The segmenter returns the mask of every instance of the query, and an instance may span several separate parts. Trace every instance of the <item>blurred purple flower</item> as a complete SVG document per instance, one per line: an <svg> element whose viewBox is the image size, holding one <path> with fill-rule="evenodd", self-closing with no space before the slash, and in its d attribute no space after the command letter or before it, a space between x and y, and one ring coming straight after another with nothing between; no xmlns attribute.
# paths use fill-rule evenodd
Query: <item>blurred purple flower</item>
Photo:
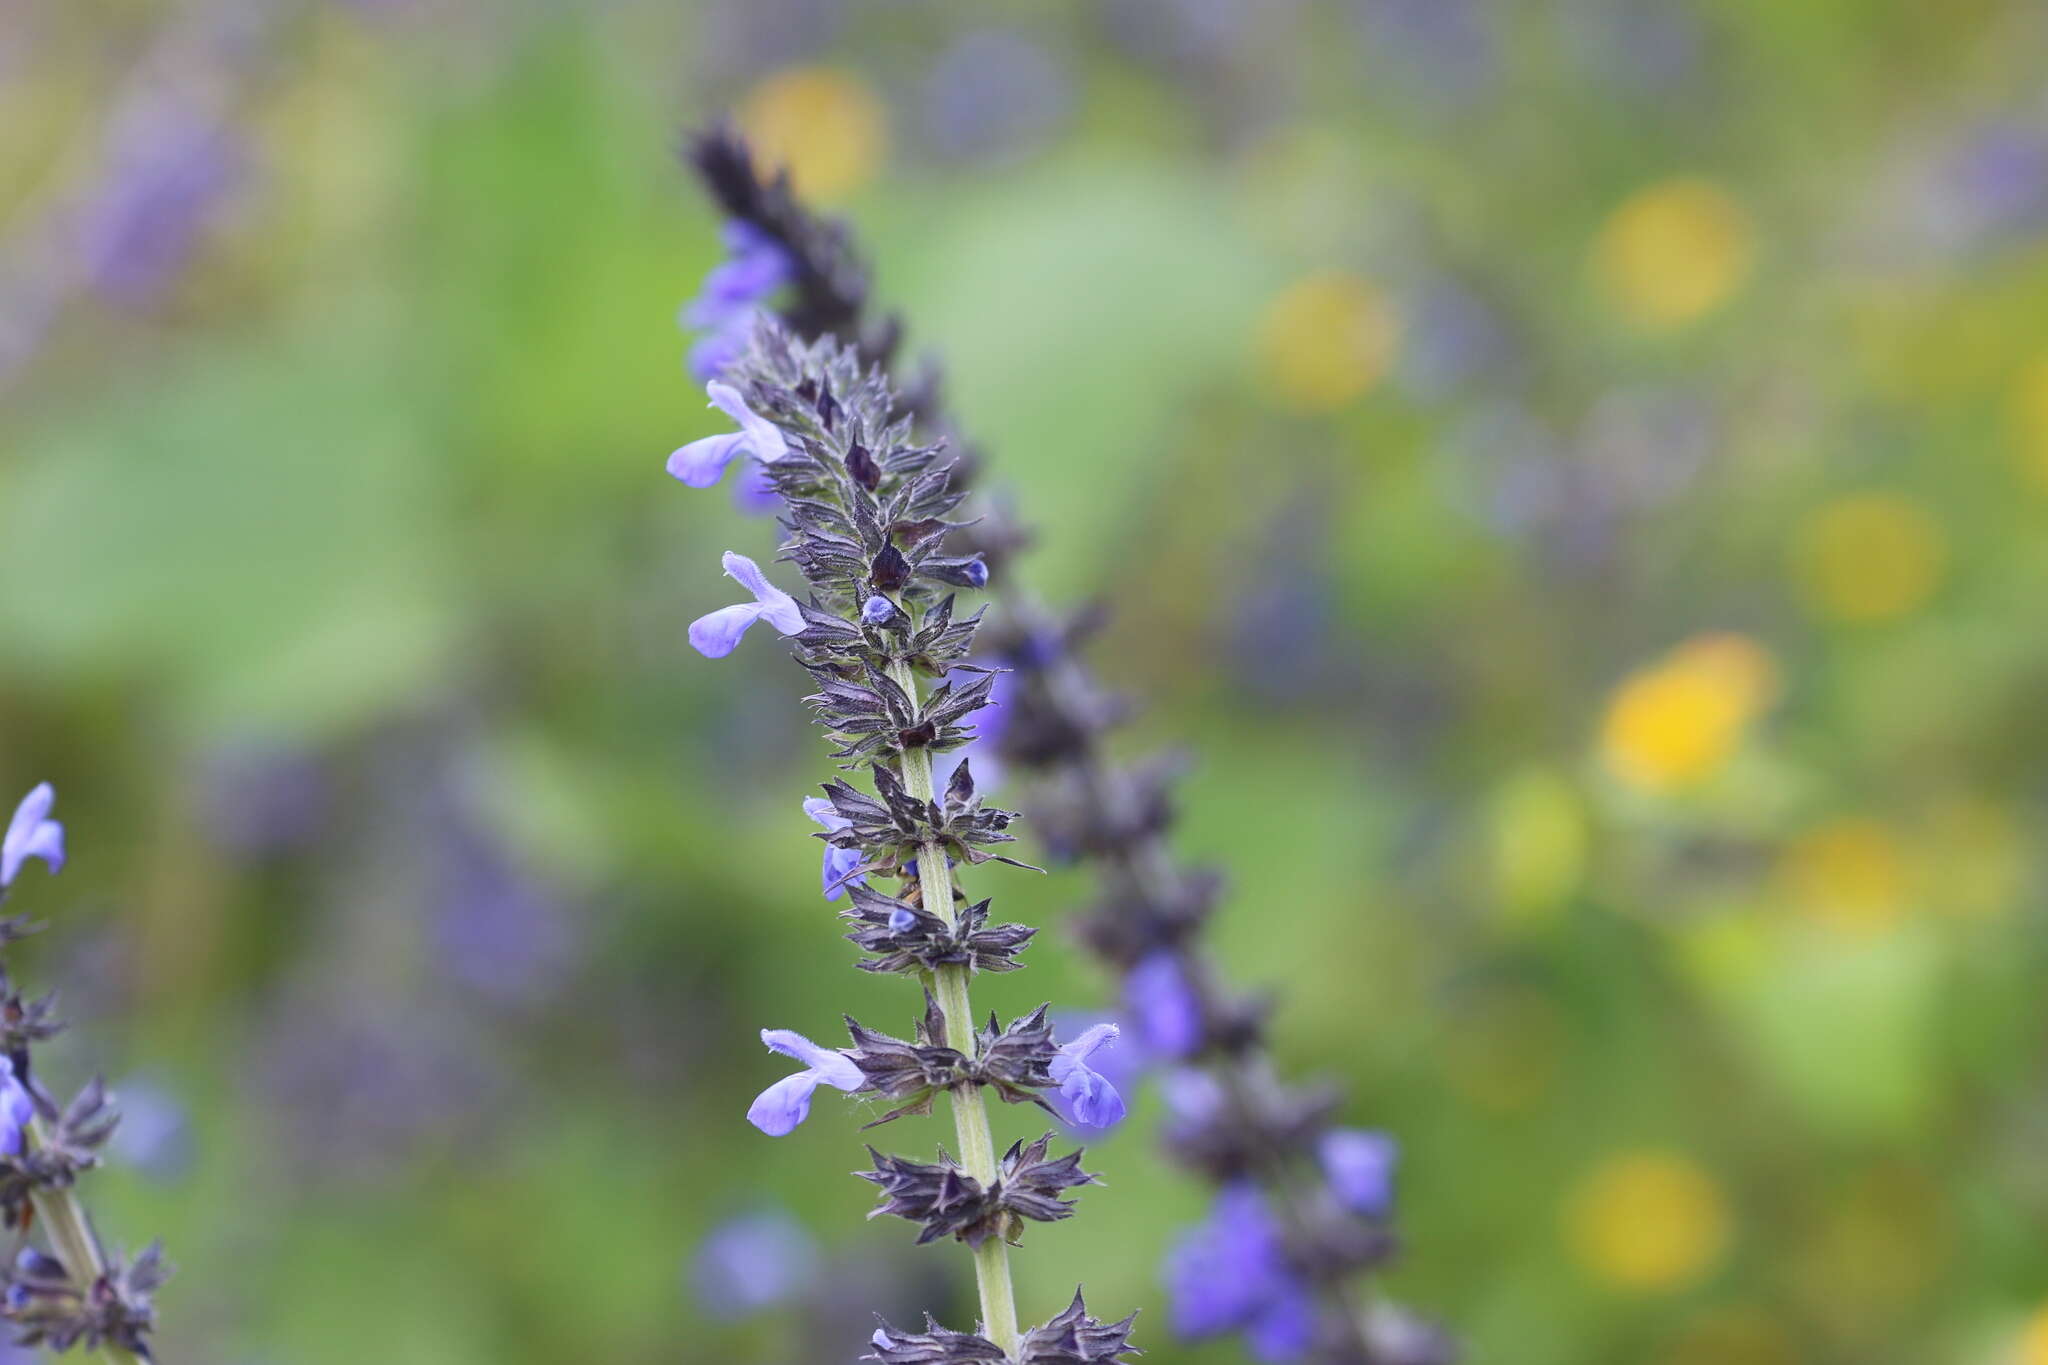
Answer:
<svg viewBox="0 0 2048 1365"><path fill-rule="evenodd" d="M522 864L515 849L465 808L444 811L435 823L435 899L434 936L437 955L457 981L500 1003L524 1002L545 996L570 968L575 954L574 936L561 904Z"/></svg>
<svg viewBox="0 0 2048 1365"><path fill-rule="evenodd" d="M737 73L749 79L773 68L814 57L826 48L844 25L849 7L846 0L714 0L706 7L700 51L706 56L702 79L730 80Z"/></svg>
<svg viewBox="0 0 2048 1365"><path fill-rule="evenodd" d="M1311 1296L1286 1261L1280 1231L1258 1191L1246 1183L1227 1185L1218 1194L1207 1220L1184 1234L1166 1258L1166 1276L1173 1330L1184 1339L1198 1339L1241 1331L1260 1359L1283 1362L1301 1356L1313 1341L1316 1319Z"/></svg>
<svg viewBox="0 0 2048 1365"><path fill-rule="evenodd" d="M64 826L49 817L54 804L54 788L44 781L32 789L17 806L0 846L0 890L12 885L28 858L41 858L52 875L62 870L66 859Z"/></svg>
<svg viewBox="0 0 2048 1365"><path fill-rule="evenodd" d="M1076 1126L1100 1129L1112 1127L1126 1116L1126 1106L1116 1086L1089 1065L1090 1058L1098 1049L1115 1043L1119 1033L1117 1025L1101 1022L1089 1028L1073 1041L1062 1045L1049 1065L1050 1076L1059 1086L1064 1116Z"/></svg>
<svg viewBox="0 0 2048 1365"><path fill-rule="evenodd" d="M711 1316L728 1319L746 1317L789 1300L807 1288L818 1271L819 1253L814 1239L793 1216L779 1210L748 1213L723 1222L702 1240L694 1257L690 1277L698 1304Z"/></svg>
<svg viewBox="0 0 2048 1365"><path fill-rule="evenodd" d="M1138 1034L1147 1052L1179 1060L1197 1051L1204 1038L1204 1023L1201 1002L1186 974L1184 966L1172 952L1160 950L1141 960L1124 978L1125 1016Z"/></svg>
<svg viewBox="0 0 2048 1365"><path fill-rule="evenodd" d="M794 270L788 254L777 241L749 222L734 220L725 223L721 233L729 257L707 274L698 296L685 305L681 321L691 329L725 327L737 316L749 316L753 308L789 280Z"/></svg>
<svg viewBox="0 0 2048 1365"><path fill-rule="evenodd" d="M1698 73L1707 44L1701 16L1694 0L1601 0L1560 9L1570 27L1569 38L1579 50L1584 65L1593 76L1637 95L1663 96Z"/></svg>
<svg viewBox="0 0 2048 1365"><path fill-rule="evenodd" d="M923 82L922 99L927 137L941 156L986 164L1021 155L1042 140L1066 118L1072 103L1071 81L1060 61L1043 47L1020 34L996 29L965 33L940 55Z"/></svg>
<svg viewBox="0 0 2048 1365"><path fill-rule="evenodd" d="M821 880L824 896L828 901L835 900L842 894L852 872L860 866L861 856L857 849L843 849L827 843L824 847L821 871ZM804 813L830 833L836 833L848 827L851 822L838 815L830 800L814 797L801 802Z"/></svg>
<svg viewBox="0 0 2048 1365"><path fill-rule="evenodd" d="M123 307L145 308L153 304L190 257L242 173L240 147L231 129L216 119L165 97L133 106L109 128L106 141L109 169L97 197L85 203L74 227L74 242L86 278L103 297Z"/></svg>
<svg viewBox="0 0 2048 1365"><path fill-rule="evenodd" d="M1978 238L2034 234L2048 226L2048 130L2031 122L2003 121L1979 125L1963 136L1951 151L1940 171L1936 191L1958 212L1971 235Z"/></svg>
<svg viewBox="0 0 2048 1365"><path fill-rule="evenodd" d="M1508 363L1514 354L1511 339L1501 318L1479 294L1453 276L1441 275L1411 293L1405 310L1399 373L1405 386L1418 397L1436 402L1447 398L1465 386Z"/></svg>
<svg viewBox="0 0 2048 1365"><path fill-rule="evenodd" d="M1620 508L1648 509L1666 505L1682 495L1712 458L1718 434L1710 405L1691 394L1669 389L1617 389L1602 396L1593 407L1580 440L1583 456L1593 466L1588 477L1604 490L1604 499Z"/></svg>
<svg viewBox="0 0 2048 1365"><path fill-rule="evenodd" d="M961 762L971 761L976 788L985 793L993 790L1005 780L1005 767L999 755L1001 735L1010 718L1017 685L1013 671L1006 670L997 674L988 695L988 705L971 714L975 737L959 748L932 756L935 789L943 789ZM958 682L971 681L972 675L963 672Z"/></svg>
<svg viewBox="0 0 2048 1365"><path fill-rule="evenodd" d="M1108 0L1102 7L1103 20L1113 41L1141 58L1174 65L1195 66L1244 52L1261 27L1272 25L1277 10L1295 8L1285 0Z"/></svg>
<svg viewBox="0 0 2048 1365"><path fill-rule="evenodd" d="M735 507L744 515L756 516L773 514L781 507L781 497L765 467L755 462L748 462L734 481L733 500Z"/></svg>
<svg viewBox="0 0 2048 1365"><path fill-rule="evenodd" d="M760 1093L747 1112L748 1121L767 1135L778 1137L789 1134L808 1117L812 1094L821 1083L848 1092L859 1090L865 1079L858 1065L843 1053L821 1047L790 1030L762 1030L761 1037L770 1050L806 1063L806 1069L780 1080Z"/></svg>
<svg viewBox="0 0 2048 1365"><path fill-rule="evenodd" d="M1496 82L1500 61L1485 9L1478 0L1353 0L1353 9L1365 37L1369 64L1413 103L1438 107L1470 104Z"/></svg>
<svg viewBox="0 0 2048 1365"><path fill-rule="evenodd" d="M714 659L728 656L754 622L765 619L784 636L796 635L804 629L804 618L794 599L769 583L759 567L749 558L728 550L721 559L726 573L751 592L757 600L721 608L693 621L688 632L690 642L704 657Z"/></svg>
<svg viewBox="0 0 2048 1365"><path fill-rule="evenodd" d="M1394 1140L1384 1133L1352 1129L1333 1129L1324 1134L1317 1150L1326 1180L1339 1201L1356 1213L1375 1218L1385 1216L1392 1204L1394 1172L1399 1150Z"/></svg>
<svg viewBox="0 0 2048 1365"><path fill-rule="evenodd" d="M189 1110L166 1085L144 1075L124 1080L116 1090L121 1121L109 1145L122 1164L138 1170L152 1179L165 1182L176 1180L189 1171L195 1151Z"/></svg>
<svg viewBox="0 0 2048 1365"><path fill-rule="evenodd" d="M729 256L708 274L698 296L685 305L678 320L684 328L704 332L691 350L688 363L691 374L701 381L714 379L742 352L761 305L790 279L794 271L792 259L779 243L750 223L732 219L721 231Z"/></svg>
<svg viewBox="0 0 2048 1365"><path fill-rule="evenodd" d="M326 777L317 760L306 751L255 740L234 740L214 748L201 759L198 782L205 834L221 850L246 858L286 851L302 845L320 829L329 810Z"/></svg>

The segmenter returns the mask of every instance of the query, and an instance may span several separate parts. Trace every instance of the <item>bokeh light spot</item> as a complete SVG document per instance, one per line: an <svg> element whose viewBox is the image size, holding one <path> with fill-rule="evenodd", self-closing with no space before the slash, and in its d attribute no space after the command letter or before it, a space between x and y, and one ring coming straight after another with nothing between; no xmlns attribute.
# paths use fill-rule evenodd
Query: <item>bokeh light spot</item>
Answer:
<svg viewBox="0 0 2048 1365"><path fill-rule="evenodd" d="M1674 1290L1699 1281L1721 1260L1730 1239L1730 1218L1720 1186L1696 1163L1683 1155L1659 1150L1618 1153L1594 1170L1570 1198L1565 1213L1567 1240L1580 1262L1598 1281L1616 1288L1642 1292Z"/></svg>
<svg viewBox="0 0 2048 1365"><path fill-rule="evenodd" d="M1658 1357L1659 1365L1799 1365L1800 1354L1785 1328L1762 1312L1744 1308L1719 1308L1700 1315L1684 1327L1666 1354Z"/></svg>
<svg viewBox="0 0 2048 1365"><path fill-rule="evenodd" d="M1906 862L1896 837L1886 825L1868 818L1843 817L1818 825L1798 837L1784 853L1780 871L1786 894L1798 913L1838 932L1861 935L1879 933L1894 927L1903 917L1908 906Z"/></svg>
<svg viewBox="0 0 2048 1365"><path fill-rule="evenodd" d="M1282 291L1267 308L1257 330L1258 367L1264 387L1284 406L1303 412L1333 412L1367 393L1385 376L1395 352L1399 330L1397 315L1382 291L1364 279L1341 272L1328 272L1304 279Z"/></svg>
<svg viewBox="0 0 2048 1365"><path fill-rule="evenodd" d="M1772 700L1777 688L1777 666L1766 649L1746 636L1717 632L1689 639L1660 661L1625 678L1610 699L1602 729L1601 750L1605 767L1619 780L1640 791L1662 794L1700 783L1720 771L1738 747L1751 721Z"/></svg>
<svg viewBox="0 0 2048 1365"><path fill-rule="evenodd" d="M1750 275L1754 254L1753 231L1747 214L1732 196L1709 181L1687 177L1663 181L1637 192L1616 209L1599 233L1594 250L1594 270L1606 294L1625 317L1643 330L1662 332L1692 322L1723 304Z"/></svg>
<svg viewBox="0 0 2048 1365"><path fill-rule="evenodd" d="M2022 475L2043 492L2048 492L2048 354L2037 357L2022 369L2012 393L2012 411L2015 441L2014 454Z"/></svg>
<svg viewBox="0 0 2048 1365"><path fill-rule="evenodd" d="M1825 619L1865 624L1897 618L1923 605L1938 587L1948 548L1941 527L1923 507L1903 496L1882 491L1845 496L1820 508L1799 528L1794 545L1794 570L1809 607Z"/></svg>
<svg viewBox="0 0 2048 1365"><path fill-rule="evenodd" d="M849 72L823 65L790 68L767 77L742 101L738 119L765 165L787 167L798 193L827 200L840 197L864 185L878 170L887 154L888 134L885 110L871 86Z"/></svg>

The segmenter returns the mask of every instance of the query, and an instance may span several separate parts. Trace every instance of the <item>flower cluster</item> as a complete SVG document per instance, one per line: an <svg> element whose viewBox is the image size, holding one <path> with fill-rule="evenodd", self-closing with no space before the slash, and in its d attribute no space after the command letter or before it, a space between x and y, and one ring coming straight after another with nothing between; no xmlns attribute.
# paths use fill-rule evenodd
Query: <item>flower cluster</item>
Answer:
<svg viewBox="0 0 2048 1365"><path fill-rule="evenodd" d="M1086 942L1122 975L1127 1044L1160 1071L1173 1116L1163 1135L1170 1153L1217 1184L1211 1219L1188 1234L1167 1265L1177 1327L1190 1338L1240 1332L1263 1358L1347 1365L1438 1365L1456 1354L1444 1334L1390 1306L1360 1307L1351 1280L1388 1255L1395 1146L1382 1134L1334 1126L1335 1095L1281 1084L1263 1050L1266 1002L1226 991L1202 948L1201 933L1222 892L1220 875L1179 866L1170 854L1172 761L1123 767L1109 759L1103 739L1128 708L1093 685L1077 655L1081 643L1103 624L1099 611L1056 618L1010 586L978 661L1006 669L1003 716L994 756L1033 780L1033 819L1045 846L1062 859L1087 860L1101 873L1102 893L1079 927ZM889 363L902 330L894 318L875 318L868 305L869 284L842 225L813 217L791 198L786 179L762 180L743 141L721 127L692 144L691 162L722 209L767 233L789 254L799 289L780 317L799 336L854 336L872 361ZM967 533L997 574L1029 537L993 502ZM965 448L942 403L934 372L898 408L923 433ZM905 1360L977 1360L972 1343L934 1339ZM849 884L869 868L828 855L827 885ZM896 734L901 719L887 702L865 701L879 728ZM863 624L887 629L894 619L885 599ZM833 840L835 811L817 813Z"/></svg>
<svg viewBox="0 0 2048 1365"><path fill-rule="evenodd" d="M709 487L740 459L779 502L780 559L804 578L801 598L776 586L753 559L729 551L722 565L752 599L710 611L689 626L690 643L708 659L728 656L758 622L782 635L815 687L806 701L845 773L802 803L824 846L822 893L839 911L865 971L905 976L918 984L924 1009L907 1040L845 1020L851 1046L831 1049L788 1029L763 1030L764 1044L802 1067L763 1089L746 1116L761 1132L782 1137L805 1121L821 1085L888 1105L870 1127L950 1101L962 1152L929 1162L876 1152L862 1176L882 1190L876 1211L917 1223L919 1244L953 1238L974 1250L984 1318L978 1334L878 1335L882 1359L949 1359L950 1341L978 1341L976 1361L1111 1361L1124 1351L1127 1328L1105 1328L1077 1307L1026 1333L1017 1324L1005 1253L1029 1223L1065 1220L1074 1208L1065 1191L1093 1182L1076 1151L1053 1155L1050 1135L995 1155L983 1092L1009 1103L1032 1103L1087 1127L1121 1119L1124 1101L1089 1058L1117 1036L1114 1027L1095 1028L1064 1044L1055 1037L1044 1007L1007 1024L974 1024L968 982L980 971L1015 971L1033 930L991 920L988 900L970 902L955 884L956 873L992 861L1027 867L1004 854L1014 813L985 804L964 758L937 785L934 765L975 740L974 715L989 706L997 673L970 660L982 612L962 612L958 596L988 583L985 560L950 549L960 499L944 449L911 440L911 420L880 370L829 335L808 344L763 318L709 386L711 400L740 430L689 443L669 458L669 472L689 487ZM770 277L764 267L748 265L746 281ZM751 225L732 239L755 243L759 230Z"/></svg>
<svg viewBox="0 0 2048 1365"><path fill-rule="evenodd" d="M31 1064L31 1049L64 1028L54 1015L54 996L25 1000L0 966L0 1221L24 1234L38 1218L51 1239L54 1254L24 1244L5 1276L0 1316L13 1325L20 1345L45 1344L59 1352L79 1343L119 1361L148 1360L154 1293L169 1273L155 1244L127 1263L106 1257L74 1192L79 1175L95 1166L119 1119L100 1079L91 1080L69 1103L59 1106L39 1085ZM0 904L4 902L30 861L41 860L52 874L62 870L66 859L65 830L52 816L55 792L44 782L19 803L0 843ZM25 916L0 918L0 948L34 931Z"/></svg>

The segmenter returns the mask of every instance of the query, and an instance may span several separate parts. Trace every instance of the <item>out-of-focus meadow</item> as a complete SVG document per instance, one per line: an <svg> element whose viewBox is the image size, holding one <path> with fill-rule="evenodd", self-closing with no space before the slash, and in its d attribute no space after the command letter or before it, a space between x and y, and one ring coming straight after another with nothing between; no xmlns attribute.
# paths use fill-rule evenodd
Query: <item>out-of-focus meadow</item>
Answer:
<svg viewBox="0 0 2048 1365"><path fill-rule="evenodd" d="M851 1360L877 1308L971 1316L964 1257L873 1222L844 1105L774 1142L742 1120L750 1096L786 1070L754 1041L764 1024L828 1036L841 1010L908 1026L899 985L850 972L797 802L829 769L796 704L802 677L766 639L715 665L686 648L688 619L724 602L717 552L767 548L767 528L662 474L667 450L718 425L682 369L675 310L717 255L716 223L673 163L681 129L725 107L866 237L883 294L952 368L957 406L1042 538L1024 570L1049 595L1114 602L1098 662L1146 708L1131 743L1191 745L1183 844L1233 875L1217 945L1241 979L1273 985L1283 1060L1348 1084L1347 1119L1402 1139L1400 1299L1446 1320L1482 1365L2048 1365L2048 720L2048 93L2037 4L1739 0L1147 0L949 5L912 0L11 2L0 21L0 796L53 780L75 855L60 879L27 873L13 905L51 923L18 964L78 1021L47 1054L62 1080L105 1069L131 1118L91 1201L115 1242L163 1234L182 1273L162 1300L164 1359L249 1364ZM1110 1183L1016 1256L1027 1315L1052 1311L1082 1278L1099 1311L1136 1306L1150 1359L1229 1360L1167 1339L1154 1266L1203 1195L1155 1155L1153 1096L1091 1155ZM987 982L984 1006L1102 1005L1105 982L1060 931L1085 877L984 876L1010 916L1049 925L1026 974Z"/></svg>

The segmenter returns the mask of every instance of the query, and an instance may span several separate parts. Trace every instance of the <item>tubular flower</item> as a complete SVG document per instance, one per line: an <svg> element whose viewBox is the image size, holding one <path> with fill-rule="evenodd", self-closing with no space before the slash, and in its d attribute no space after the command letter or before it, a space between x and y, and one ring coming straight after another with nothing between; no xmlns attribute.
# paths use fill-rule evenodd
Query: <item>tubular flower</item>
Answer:
<svg viewBox="0 0 2048 1365"><path fill-rule="evenodd" d="M17 806L0 847L0 889L11 885L28 858L41 858L53 874L61 870L65 862L65 839L62 825L48 817L54 803L54 790L48 782L37 784Z"/></svg>
<svg viewBox="0 0 2048 1365"><path fill-rule="evenodd" d="M723 382L711 381L706 390L713 406L738 422L741 431L701 438L676 449L667 460L667 472L687 486L701 488L716 485L734 460L747 454L767 465L786 458L789 449L778 427L750 409L738 390Z"/></svg>
<svg viewBox="0 0 2048 1365"><path fill-rule="evenodd" d="M801 1035L788 1030L762 1030L761 1037L770 1050L806 1063L806 1069L784 1078L762 1091L748 1109L747 1120L767 1135L779 1137L789 1134L808 1117L812 1093L821 1083L849 1093L859 1089L865 1081L859 1066L842 1053L820 1047Z"/></svg>
<svg viewBox="0 0 2048 1365"><path fill-rule="evenodd" d="M757 621L765 619L784 637L799 634L804 628L803 614L794 599L769 583L757 565L747 557L728 551L721 557L725 572L753 594L756 601L724 607L692 621L688 632L691 645L707 658L723 658L733 651L748 629Z"/></svg>
<svg viewBox="0 0 2048 1365"><path fill-rule="evenodd" d="M1101 1023L1090 1028L1072 1042L1061 1045L1048 1067L1049 1074L1058 1084L1071 1121L1080 1127L1108 1128L1121 1121L1127 1113L1124 1099L1108 1079L1088 1065L1088 1059L1099 1047L1116 1042L1119 1031L1115 1024Z"/></svg>

